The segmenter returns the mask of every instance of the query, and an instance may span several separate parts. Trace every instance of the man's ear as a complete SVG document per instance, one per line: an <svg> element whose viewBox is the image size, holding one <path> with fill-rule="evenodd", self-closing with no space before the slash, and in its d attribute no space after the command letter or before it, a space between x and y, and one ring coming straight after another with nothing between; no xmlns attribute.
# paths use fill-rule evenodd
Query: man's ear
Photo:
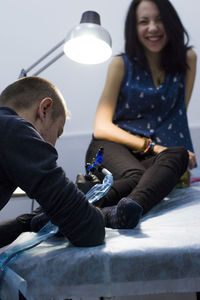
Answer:
<svg viewBox="0 0 200 300"><path fill-rule="evenodd" d="M52 108L53 102L51 98L45 98L39 103L38 108L37 114L41 121L45 119L49 113L50 115L52 111Z"/></svg>

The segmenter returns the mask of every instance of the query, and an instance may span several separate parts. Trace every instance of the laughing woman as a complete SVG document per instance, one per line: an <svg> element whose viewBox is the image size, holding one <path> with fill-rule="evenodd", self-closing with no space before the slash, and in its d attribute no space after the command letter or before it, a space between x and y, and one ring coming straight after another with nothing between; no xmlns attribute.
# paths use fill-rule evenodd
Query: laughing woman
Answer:
<svg viewBox="0 0 200 300"><path fill-rule="evenodd" d="M93 139L89 146L85 161L90 162L100 147L104 147L104 154L103 165L114 174L114 183L107 195L96 204L101 208L105 216L106 227L115 228L132 228L136 226L142 214L146 213L166 196L174 187L183 173L189 168L191 169L196 165L196 161L188 125L186 110L190 100L196 73L196 54L189 45L188 35L177 13L171 3L167 0L133 0L128 11L125 24L125 52L118 56L114 57L110 64L104 89L96 113Z"/></svg>

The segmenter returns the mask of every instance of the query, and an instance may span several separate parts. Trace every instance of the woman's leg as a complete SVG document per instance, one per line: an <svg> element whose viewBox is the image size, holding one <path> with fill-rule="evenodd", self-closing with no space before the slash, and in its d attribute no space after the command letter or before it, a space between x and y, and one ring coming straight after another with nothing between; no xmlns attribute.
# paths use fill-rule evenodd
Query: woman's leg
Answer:
<svg viewBox="0 0 200 300"><path fill-rule="evenodd" d="M126 197L133 189L137 184L143 174L145 170L144 166L135 158L130 150L122 145L102 140L93 140L90 145L86 157L86 162L90 163L95 156L101 146L104 148L103 162L103 166L109 170L113 174L114 182L112 186L104 198L97 202L97 206L101 207L105 218L105 226L108 227L121 229L134 228L138 223L142 214L142 207L133 200Z"/></svg>
<svg viewBox="0 0 200 300"><path fill-rule="evenodd" d="M170 191L174 188L182 174L186 171L188 164L188 154L187 150L183 147L173 147L165 150L149 160L142 162L146 168L146 170L143 174L137 185L134 190L127 196L142 206L143 210L143 214L147 212L165 197L169 194Z"/></svg>
<svg viewBox="0 0 200 300"><path fill-rule="evenodd" d="M91 142L87 155L87 162L90 162L93 157L94 157L101 146L104 147L105 153L103 161L103 165L110 171L112 172L114 179L114 183L104 199L105 200L102 206L114 205L120 201L118 205L122 206L125 212L124 206L126 202L120 200L122 197L127 197L140 205L143 209L143 214L147 212L167 195L174 187L183 173L184 173L188 165L188 151L183 147L169 148L157 155L148 159L141 161L136 159L129 149L121 145L106 141L95 140ZM112 208L113 215L116 216L116 212ZM111 215L111 224L113 219L112 212ZM106 211L106 207L105 207L103 212L108 212L109 210ZM131 214L129 214L129 215L131 219Z"/></svg>
<svg viewBox="0 0 200 300"><path fill-rule="evenodd" d="M134 157L131 151L123 145L104 140L99 140L93 139L90 144L86 156L86 163L90 163L95 156L101 146L104 148L103 161L103 166L111 172L114 178L114 182L112 186L104 198L98 201L97 205L101 207L116 205L120 200L121 198L125 197L130 194L139 181L145 171L145 167Z"/></svg>

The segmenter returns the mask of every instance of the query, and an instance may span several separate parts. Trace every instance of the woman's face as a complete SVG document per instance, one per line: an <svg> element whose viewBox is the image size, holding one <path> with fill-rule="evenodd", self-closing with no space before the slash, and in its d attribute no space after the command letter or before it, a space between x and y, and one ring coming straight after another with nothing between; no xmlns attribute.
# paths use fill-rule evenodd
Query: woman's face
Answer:
<svg viewBox="0 0 200 300"><path fill-rule="evenodd" d="M136 10L137 26L138 39L145 49L145 52L158 53L166 46L168 40L162 20L158 8L154 2L147 0L143 0L138 6Z"/></svg>

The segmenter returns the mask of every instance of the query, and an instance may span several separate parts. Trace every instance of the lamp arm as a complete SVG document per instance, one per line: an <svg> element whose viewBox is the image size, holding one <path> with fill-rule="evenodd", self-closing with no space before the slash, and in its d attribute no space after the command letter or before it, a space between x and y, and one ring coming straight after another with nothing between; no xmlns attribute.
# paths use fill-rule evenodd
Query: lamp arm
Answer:
<svg viewBox="0 0 200 300"><path fill-rule="evenodd" d="M62 40L58 43L45 54L40 58L33 64L28 68L26 70L24 69L23 68L20 74L19 78L25 77L30 70L31 70L41 62L47 57L51 54L58 48L65 43L65 39ZM49 64L51 64L60 57L62 56L61 53L57 56L60 56L54 60L55 59L51 59L53 60L53 62ZM63 53L64 55L64 52Z"/></svg>
<svg viewBox="0 0 200 300"><path fill-rule="evenodd" d="M31 76L36 76L38 75L52 64L57 60L64 55L64 51L61 52L56 56L53 58L47 63L36 72Z"/></svg>

